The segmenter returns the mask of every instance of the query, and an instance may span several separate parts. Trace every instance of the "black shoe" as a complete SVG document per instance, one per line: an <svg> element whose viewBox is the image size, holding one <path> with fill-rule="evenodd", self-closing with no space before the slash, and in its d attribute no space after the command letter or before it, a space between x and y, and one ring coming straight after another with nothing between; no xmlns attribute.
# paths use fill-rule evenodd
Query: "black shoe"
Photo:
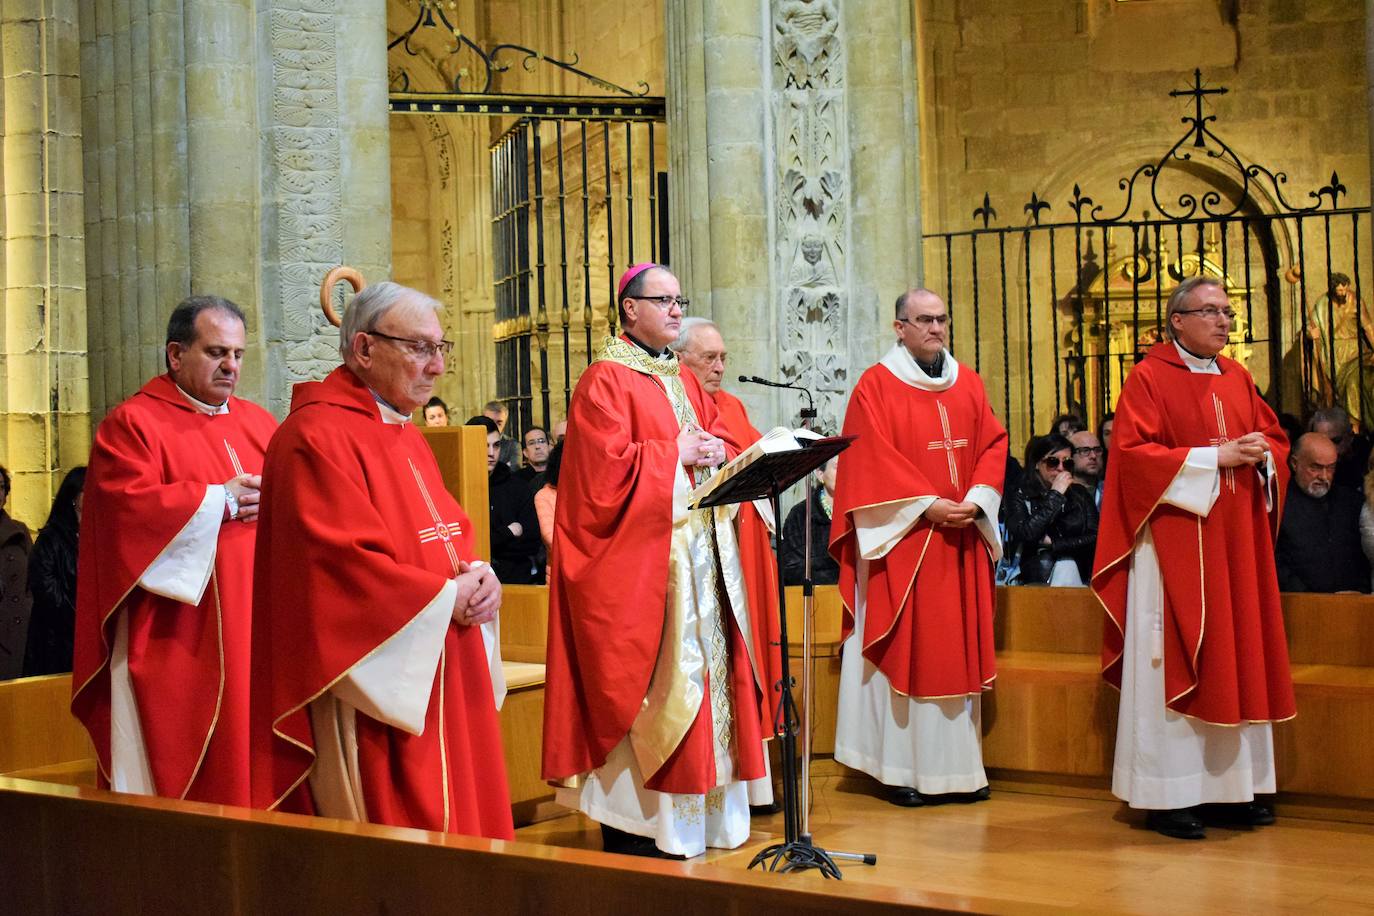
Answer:
<svg viewBox="0 0 1374 916"><path fill-rule="evenodd" d="M674 860L686 860L685 856L668 853L658 849L653 838L636 835L602 824L603 850L607 852L644 857L650 857Z"/></svg>
<svg viewBox="0 0 1374 916"><path fill-rule="evenodd" d="M1256 801L1249 802L1205 805L1201 810L1203 818L1207 823L1219 826L1248 828L1271 825L1276 821L1273 809L1266 804Z"/></svg>
<svg viewBox="0 0 1374 916"><path fill-rule="evenodd" d="M1163 835L1178 839L1201 839L1205 837L1204 823L1189 809L1175 809L1173 810L1152 810L1147 813L1146 827Z"/></svg>
<svg viewBox="0 0 1374 916"><path fill-rule="evenodd" d="M984 801L990 799L990 786L985 786L971 793L965 793L965 802L970 803Z"/></svg>
<svg viewBox="0 0 1374 916"><path fill-rule="evenodd" d="M926 800L915 788L903 787L895 787L888 798L891 804L904 807L919 807L926 805Z"/></svg>
<svg viewBox="0 0 1374 916"><path fill-rule="evenodd" d="M767 805L749 805L750 817L775 815L783 810L783 805L781 801L776 800L772 803Z"/></svg>

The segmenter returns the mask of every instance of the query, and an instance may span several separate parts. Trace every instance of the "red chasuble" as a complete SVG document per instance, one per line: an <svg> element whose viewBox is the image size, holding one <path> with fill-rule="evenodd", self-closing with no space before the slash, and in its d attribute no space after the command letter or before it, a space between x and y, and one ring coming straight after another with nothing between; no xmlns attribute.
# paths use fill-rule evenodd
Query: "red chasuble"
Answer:
<svg viewBox="0 0 1374 916"><path fill-rule="evenodd" d="M411 424L384 424L372 394L350 370L341 366L323 381L295 385L290 413L267 452L255 584L257 623L254 634L253 794L255 806L314 813L307 778L316 756L308 705L414 619L456 573L457 562L472 559L470 520L445 488L432 451ZM356 712L358 766L368 818L371 822L509 839L514 834L498 718L480 629L450 623L435 673L422 734L415 736Z"/></svg>
<svg viewBox="0 0 1374 916"><path fill-rule="evenodd" d="M84 495L74 643L72 710L90 732L96 751L102 785L108 785L111 769L111 655L120 610L128 614L128 669L157 795L229 804L248 805L248 681L255 523L224 522L220 527L213 570L198 607L142 590L138 581L202 505L208 484L220 484L242 472L258 473L276 422L268 412L246 400L230 398L228 414L207 415L192 407L167 374L150 380L139 392L112 411L99 427L91 454Z"/></svg>
<svg viewBox="0 0 1374 916"><path fill-rule="evenodd" d="M865 507L930 496L962 501L971 488L981 484L1001 493L1005 472L1007 434L990 409L981 379L962 365L954 384L944 391L927 391L908 385L880 363L868 369L858 381L847 410L842 433L859 437L840 459L829 549L840 565L839 589L845 605L843 636L853 633L857 562L860 558L854 512ZM885 674L896 692L923 699L975 694L989 688L995 677L993 622L995 583L991 554L977 527L935 527L924 517L885 556L868 562L864 656Z"/></svg>
<svg viewBox="0 0 1374 916"><path fill-rule="evenodd" d="M769 529L753 503L740 504L738 516L738 536L740 560L749 602L755 654L764 670L759 672L761 688L765 699L760 708L764 736L774 735L780 693L774 687L782 676L778 612L777 559L772 548ZM723 390L718 390L713 398L722 422L740 448L745 449L763 435L751 424L742 401Z"/></svg>
<svg viewBox="0 0 1374 916"><path fill-rule="evenodd" d="M551 570L542 775L550 781L565 781L602 766L613 747L626 737L647 695L664 631L679 423L660 377L608 359L598 359L583 373L572 396L560 475ZM744 635L727 619L738 779L761 778L765 773L756 680ZM646 778L646 788L669 793L703 794L716 785L711 704L706 701L667 762ZM690 371L680 375L700 427L725 440L730 457L739 451L713 404Z"/></svg>
<svg viewBox="0 0 1374 916"><path fill-rule="evenodd" d="M1142 526L1149 524L1164 581L1164 652L1166 703L1171 710L1218 724L1280 720L1296 714L1272 548L1286 488L1288 444L1271 409L1258 396L1252 378L1237 362L1218 356L1219 375L1190 372L1171 342L1154 346L1126 380L1118 403L1103 497L1092 588L1107 609L1102 663L1105 679L1120 688L1131 558ZM1193 447L1213 446L1258 430L1268 438L1277 472L1273 512L1267 510L1261 475L1248 466L1220 470L1220 494L1206 518L1161 502Z"/></svg>

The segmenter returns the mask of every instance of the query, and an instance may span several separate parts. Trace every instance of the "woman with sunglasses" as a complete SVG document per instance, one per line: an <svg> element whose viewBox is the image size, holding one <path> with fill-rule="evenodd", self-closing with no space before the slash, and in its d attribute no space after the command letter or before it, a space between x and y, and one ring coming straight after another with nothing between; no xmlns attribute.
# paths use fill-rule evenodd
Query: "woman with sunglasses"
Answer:
<svg viewBox="0 0 1374 916"><path fill-rule="evenodd" d="M1025 471L1008 505L1006 523L1009 539L1020 548L1020 572L1014 584L1042 584L1083 586L1090 577L1097 532L1097 511L1092 494L1087 489L1073 481L1072 446L1068 440L1056 434L1033 438L1027 446Z"/></svg>

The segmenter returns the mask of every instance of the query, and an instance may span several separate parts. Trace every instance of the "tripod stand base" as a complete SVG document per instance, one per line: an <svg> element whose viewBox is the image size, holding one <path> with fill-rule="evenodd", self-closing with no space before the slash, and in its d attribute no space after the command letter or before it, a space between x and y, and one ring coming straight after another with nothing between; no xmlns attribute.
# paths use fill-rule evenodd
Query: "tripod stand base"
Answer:
<svg viewBox="0 0 1374 916"><path fill-rule="evenodd" d="M756 866L763 865L770 871L792 872L814 868L819 870L825 877L842 880L842 876L838 867L828 853L823 849L803 840L797 840L769 846L759 852L751 861L748 867L752 869Z"/></svg>

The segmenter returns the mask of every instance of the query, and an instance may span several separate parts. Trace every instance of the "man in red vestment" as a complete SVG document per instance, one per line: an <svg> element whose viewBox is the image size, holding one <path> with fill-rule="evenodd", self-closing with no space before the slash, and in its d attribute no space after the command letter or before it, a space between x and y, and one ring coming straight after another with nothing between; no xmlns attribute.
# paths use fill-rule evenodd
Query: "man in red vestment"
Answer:
<svg viewBox="0 0 1374 916"><path fill-rule="evenodd" d="M214 296L194 296L180 303L169 318L166 342L167 373L153 379L105 418L98 428L86 478L78 570L72 710L88 730L95 746L101 784L120 791L237 805L248 805L249 652L254 545L263 455L277 423L263 408L233 396L244 352L245 318L236 304Z"/></svg>
<svg viewBox="0 0 1374 916"><path fill-rule="evenodd" d="M777 560L770 542L776 525L770 504L766 499L740 505L737 518L739 550L752 623L755 654L763 669L760 673L766 701L761 705L761 727L765 736L774 736L781 693L774 688L783 675L781 656L778 613ZM682 365L691 371L715 405L722 422L739 448L747 448L763 435L752 425L742 402L721 387L728 354L723 338L714 322L701 317L685 317L673 347Z"/></svg>
<svg viewBox="0 0 1374 916"><path fill-rule="evenodd" d="M452 344L443 339L435 299L385 281L365 288L350 304L340 327L344 364L321 382L300 383L294 389L291 411L267 453L256 578L253 677L253 795L255 805L346 819L507 839L513 832L497 707L505 694L493 624L502 593L490 566L472 559L472 523L444 486L436 460L409 416L429 398Z"/></svg>
<svg viewBox="0 0 1374 916"><path fill-rule="evenodd" d="M1169 298L1168 319L1172 340L1154 346L1130 374L1118 400L1091 587L1106 607L1103 676L1121 691L1112 791L1133 807L1148 809L1147 825L1170 837L1202 838L1205 817L1253 826L1273 822L1272 810L1254 800L1256 794L1275 792L1272 722L1293 717L1295 708L1272 549L1286 483L1286 438L1243 367L1222 355L1234 316L1225 288L1214 277L1186 279ZM1193 810L1209 803L1225 807Z"/></svg>
<svg viewBox="0 0 1374 916"><path fill-rule="evenodd" d="M843 432L858 437L839 464L830 547L840 566L840 593L846 606L835 758L895 788L890 797L895 805L918 806L933 800L978 801L989 794L980 747L980 697L995 678L992 620L995 603L994 566L1002 551L997 526L1007 451L1007 434L990 409L981 379L944 349L949 313L937 294L919 288L903 294L896 302L894 328L898 341L882 360L862 375L849 402Z"/></svg>
<svg viewBox="0 0 1374 916"><path fill-rule="evenodd" d="M543 776L559 785L558 801L601 822L607 850L649 855L695 856L708 846L734 848L749 837L749 804L768 804L759 703L762 693L730 507L688 510L688 494L737 449L711 400L668 348L677 335L684 301L676 277L659 265L641 264L627 270L618 287L623 336L608 339L574 390L560 473L551 573L543 752Z"/></svg>

